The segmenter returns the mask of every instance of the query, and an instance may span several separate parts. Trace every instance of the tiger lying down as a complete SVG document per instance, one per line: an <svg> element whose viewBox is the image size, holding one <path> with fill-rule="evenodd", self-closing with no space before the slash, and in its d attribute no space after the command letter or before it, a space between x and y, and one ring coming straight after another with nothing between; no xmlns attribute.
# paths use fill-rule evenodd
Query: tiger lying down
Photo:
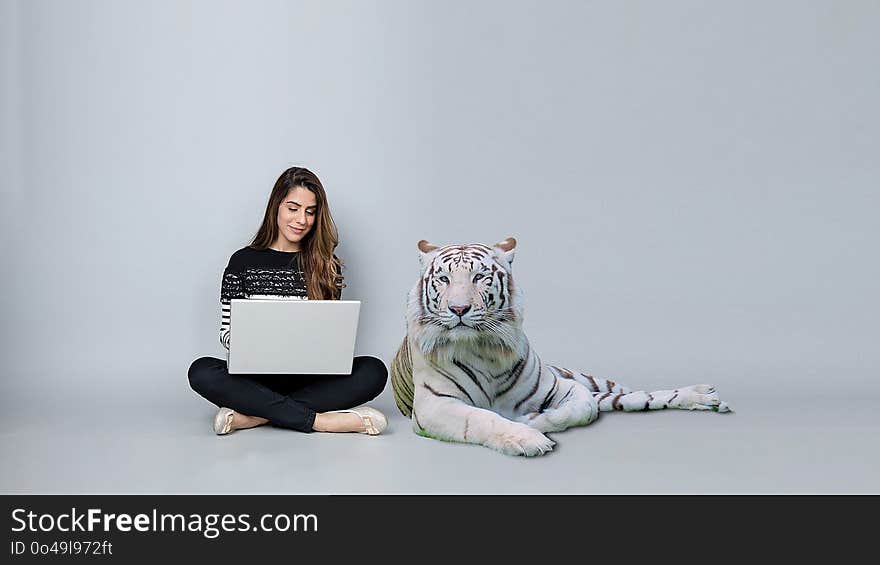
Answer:
<svg viewBox="0 0 880 565"><path fill-rule="evenodd" d="M407 334L392 363L391 376L396 403L403 414L411 419L416 434L442 440L480 444L510 455L536 456L550 451L555 443L543 434L592 423L601 411L640 411L670 408L730 412L710 384L654 392L634 391L613 381L542 363L522 330L523 311L521 294L510 273L516 241L511 237L490 247L482 244L435 246L422 239L418 244L423 274L408 296Z"/></svg>

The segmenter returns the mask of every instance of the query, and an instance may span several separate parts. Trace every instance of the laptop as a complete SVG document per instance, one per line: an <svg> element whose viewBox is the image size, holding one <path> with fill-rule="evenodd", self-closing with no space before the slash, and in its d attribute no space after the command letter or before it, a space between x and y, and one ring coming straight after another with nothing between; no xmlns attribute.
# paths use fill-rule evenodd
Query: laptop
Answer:
<svg viewBox="0 0 880 565"><path fill-rule="evenodd" d="M227 362L229 374L351 374L353 362L360 305L360 301L341 300L263 299L231 299L230 322L230 338Z"/></svg>

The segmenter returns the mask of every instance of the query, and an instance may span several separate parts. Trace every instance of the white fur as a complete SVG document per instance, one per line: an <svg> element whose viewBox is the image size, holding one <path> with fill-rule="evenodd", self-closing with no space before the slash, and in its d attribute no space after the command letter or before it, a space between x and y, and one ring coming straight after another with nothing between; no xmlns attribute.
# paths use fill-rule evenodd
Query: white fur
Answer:
<svg viewBox="0 0 880 565"><path fill-rule="evenodd" d="M542 363L522 330L522 293L510 274L515 241L511 238L494 246L481 261L466 261L464 251L457 257L458 246L435 247L420 241L421 278L409 293L407 309L407 348L412 363L413 397L412 423L416 433L442 440L480 444L510 455L534 456L550 452L555 443L544 434L594 422L600 411L672 408L729 411L710 385L700 385L650 393L630 390L618 384ZM493 265L502 270L513 290L507 297L510 316L480 330L461 325L453 327L455 323L480 325L493 315L485 297L489 290L472 281L475 272ZM449 284L434 283L444 290L430 303L438 312L426 312L422 295L432 279L426 274L433 264L436 277L445 276ZM470 307L460 318L451 308ZM434 286L428 286L428 292L435 292Z"/></svg>

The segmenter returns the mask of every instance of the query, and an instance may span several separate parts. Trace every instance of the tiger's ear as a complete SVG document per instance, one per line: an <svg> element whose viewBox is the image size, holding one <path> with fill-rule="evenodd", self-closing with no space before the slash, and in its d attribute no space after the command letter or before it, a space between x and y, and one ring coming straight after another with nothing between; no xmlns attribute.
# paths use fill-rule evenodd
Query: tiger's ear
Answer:
<svg viewBox="0 0 880 565"><path fill-rule="evenodd" d="M493 249L496 256L508 264L508 266L512 265L515 254L516 241L514 237L509 237L504 240L495 244Z"/></svg>
<svg viewBox="0 0 880 565"><path fill-rule="evenodd" d="M436 254L436 251L439 247L430 243L425 240L420 240L418 244L420 264L423 272L431 262Z"/></svg>

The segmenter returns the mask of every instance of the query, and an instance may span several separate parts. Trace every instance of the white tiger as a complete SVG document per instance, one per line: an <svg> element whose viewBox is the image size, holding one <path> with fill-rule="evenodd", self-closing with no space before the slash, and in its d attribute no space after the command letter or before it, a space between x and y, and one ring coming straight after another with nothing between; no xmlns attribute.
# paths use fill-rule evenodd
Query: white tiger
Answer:
<svg viewBox="0 0 880 565"><path fill-rule="evenodd" d="M401 412L411 419L416 434L442 440L480 444L510 455L536 456L551 451L555 443L544 434L594 422L600 411L635 411L671 408L730 412L729 406L720 400L712 385L696 385L670 390L649 392L631 390L615 382L543 363L531 347L522 329L522 296L510 273L516 241L511 237L490 247L482 244L435 246L422 239L418 244L422 274L408 296L407 333L392 362L391 373L395 399Z"/></svg>

